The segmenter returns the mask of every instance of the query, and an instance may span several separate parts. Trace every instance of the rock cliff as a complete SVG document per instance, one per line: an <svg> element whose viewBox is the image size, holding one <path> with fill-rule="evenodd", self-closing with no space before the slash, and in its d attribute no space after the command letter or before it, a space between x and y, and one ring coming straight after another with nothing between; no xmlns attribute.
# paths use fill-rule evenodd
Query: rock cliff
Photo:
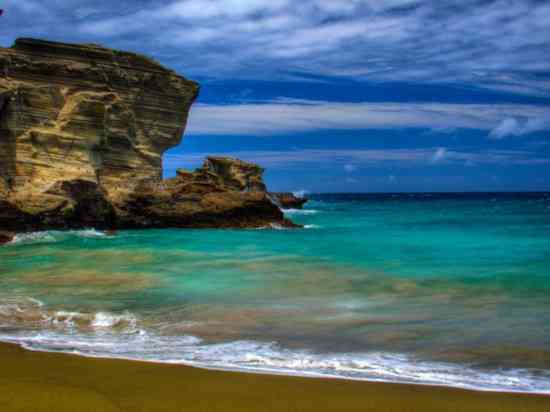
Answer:
<svg viewBox="0 0 550 412"><path fill-rule="evenodd" d="M199 93L199 84L182 77L145 56L108 49L95 45L75 45L19 38L11 49L0 48L0 230L28 230L85 227L110 228L141 227L237 227L260 226L273 222L293 226L270 201L262 180L262 169L255 165L228 158L209 158L201 169L194 172L180 172L176 178L162 182L162 154L180 143L190 108Z"/></svg>

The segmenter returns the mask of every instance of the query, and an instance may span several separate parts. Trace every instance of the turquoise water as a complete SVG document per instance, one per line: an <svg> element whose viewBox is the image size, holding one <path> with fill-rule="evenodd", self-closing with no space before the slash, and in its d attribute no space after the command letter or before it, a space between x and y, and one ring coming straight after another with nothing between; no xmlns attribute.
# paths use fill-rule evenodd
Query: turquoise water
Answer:
<svg viewBox="0 0 550 412"><path fill-rule="evenodd" d="M111 237L93 230L70 232L47 232L19 235L11 244L0 248L0 340L16 342L32 349L191 364L208 367L359 379L428 383L491 390L550 392L550 194L407 194L399 195L315 195L303 211L287 210L287 216L306 226L298 230L169 230L125 231Z"/></svg>

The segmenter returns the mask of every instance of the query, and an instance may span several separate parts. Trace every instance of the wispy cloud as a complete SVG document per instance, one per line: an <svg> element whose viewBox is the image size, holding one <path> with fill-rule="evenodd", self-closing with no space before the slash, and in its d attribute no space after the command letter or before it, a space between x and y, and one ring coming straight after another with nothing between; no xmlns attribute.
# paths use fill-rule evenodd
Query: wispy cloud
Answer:
<svg viewBox="0 0 550 412"><path fill-rule="evenodd" d="M435 167L433 159L442 148L420 148L418 149L380 149L362 150L342 149L334 150L324 149L314 150L310 149L290 151L246 151L220 152L214 154L234 157L249 161L255 162L270 169L286 169L309 168L314 164L326 168L344 168L348 164L359 165L363 167L391 167L395 166L404 167L430 166ZM550 165L550 158L532 151L520 150L484 150L474 151L445 149L444 156L446 164L467 166L476 165L499 165L503 166L516 165ZM181 166L194 167L199 165L205 157L214 153L195 153L193 154L168 154L165 158L165 168L172 171ZM394 181L396 177L388 179Z"/></svg>
<svg viewBox="0 0 550 412"><path fill-rule="evenodd" d="M438 148L433 155L431 159L432 163L438 163L443 161L447 156L447 149L445 148Z"/></svg>
<svg viewBox="0 0 550 412"><path fill-rule="evenodd" d="M550 116L546 117L547 118L539 117L525 119L511 118L504 118L495 128L491 130L490 134L491 138L500 139L512 136L522 136L531 133L550 129Z"/></svg>
<svg viewBox="0 0 550 412"><path fill-rule="evenodd" d="M64 40L104 42L111 46L134 49L153 54L191 76L278 79L311 74L348 77L361 80L463 83L518 94L550 95L550 80L542 74L550 72L550 60L547 56L550 45L550 2L534 0L515 1L507 0L463 0L459 4L452 0L393 0L389 1L361 0L334 1L330 0L183 0L153 2L142 0L113 2L105 0L56 0L45 3L34 0L5 0L3 8L7 9L0 30L0 41L6 43L15 36L43 35Z"/></svg>
<svg viewBox="0 0 550 412"><path fill-rule="evenodd" d="M550 129L550 122L538 121L550 117L550 109L544 106L528 105L451 104L435 103L342 103L282 99L269 103L229 105L197 105L193 108L187 134L239 135L269 135L288 132L321 130L326 129L378 129L401 128L423 128L441 130L461 128L483 130L501 134L510 133L509 126L504 130L500 130L502 123L511 118L521 118L526 120L521 130L523 135L529 132Z"/></svg>

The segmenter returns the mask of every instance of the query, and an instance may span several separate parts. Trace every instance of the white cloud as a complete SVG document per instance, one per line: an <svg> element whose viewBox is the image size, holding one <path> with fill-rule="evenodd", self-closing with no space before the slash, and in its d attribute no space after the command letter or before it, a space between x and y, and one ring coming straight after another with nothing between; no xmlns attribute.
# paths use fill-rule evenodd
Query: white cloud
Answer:
<svg viewBox="0 0 550 412"><path fill-rule="evenodd" d="M500 139L512 136L520 136L535 132L546 130L550 129L550 118L547 119L538 117L536 118L530 118L523 120L515 118L504 118L496 127L491 130L490 134L491 138Z"/></svg>
<svg viewBox="0 0 550 412"><path fill-rule="evenodd" d="M520 128L519 122L514 118L506 118L500 122L498 126L491 130L490 136L498 139L503 138L510 135L515 135L519 132Z"/></svg>
<svg viewBox="0 0 550 412"><path fill-rule="evenodd" d="M209 155L220 155L229 156L257 163L270 169L309 169L314 165L318 168L331 168L340 169L346 164L354 164L365 168L370 167L413 167L432 164L434 155L439 148L420 148L418 149L321 149L315 150L311 149L290 151L245 151L184 154L169 154L165 156L164 166L168 170L174 170L179 167L194 167L200 165L205 157ZM446 149L445 154L445 164L468 166L474 165L498 165L502 166L519 165L550 165L550 159L534 151L514 150L484 150L476 151L454 150Z"/></svg>
<svg viewBox="0 0 550 412"><path fill-rule="evenodd" d="M167 7L160 7L156 12L166 18L178 17L189 20L194 18L205 19L203 18L245 16L260 12L274 12L289 4L288 0L271 0L267 1L257 0L186 0L182 1L177 1L171 4Z"/></svg>
<svg viewBox="0 0 550 412"><path fill-rule="evenodd" d="M513 117L520 117L528 119L523 128L524 134L536 130L550 129L550 123L536 121L549 115L550 109L544 106L528 105L512 105L421 103L350 103L282 99L269 103L229 105L209 105L199 104L193 107L186 134L251 135L270 135L283 133L329 129L337 130L405 128L424 128L438 130L461 128L489 131L497 127L506 119Z"/></svg>
<svg viewBox="0 0 550 412"><path fill-rule="evenodd" d="M438 148L433 155L431 161L434 163L438 163L444 161L447 156L447 149L445 148Z"/></svg>

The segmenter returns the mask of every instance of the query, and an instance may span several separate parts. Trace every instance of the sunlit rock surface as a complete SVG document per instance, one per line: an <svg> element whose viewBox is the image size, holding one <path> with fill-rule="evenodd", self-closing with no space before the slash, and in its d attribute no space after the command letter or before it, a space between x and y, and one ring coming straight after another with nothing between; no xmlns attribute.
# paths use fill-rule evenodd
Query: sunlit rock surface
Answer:
<svg viewBox="0 0 550 412"><path fill-rule="evenodd" d="M262 169L253 164L225 158L209 158L203 167L186 178L183 174L169 181L162 181L162 157L164 152L180 143L191 106L199 92L198 84L183 77L144 56L109 49L94 45L75 45L20 38L12 48L0 48L0 228L18 231L57 228L94 227L99 228L150 227L239 227L260 226L272 223L289 225L276 205L269 200L262 179Z"/></svg>

